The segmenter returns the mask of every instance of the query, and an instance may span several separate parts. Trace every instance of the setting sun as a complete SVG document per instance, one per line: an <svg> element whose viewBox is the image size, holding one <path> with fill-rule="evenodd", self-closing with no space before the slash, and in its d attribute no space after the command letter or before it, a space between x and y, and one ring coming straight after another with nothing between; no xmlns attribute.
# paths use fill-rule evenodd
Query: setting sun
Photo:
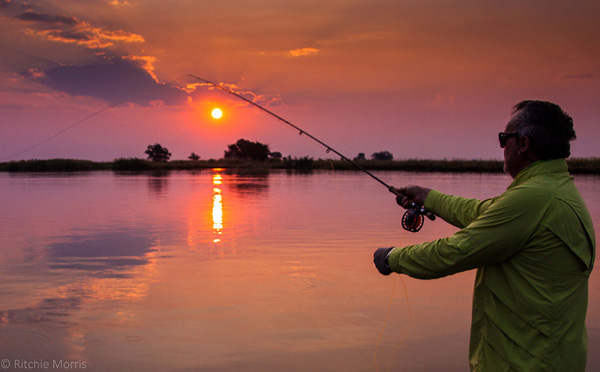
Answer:
<svg viewBox="0 0 600 372"><path fill-rule="evenodd" d="M219 119L221 118L223 114L222 110L218 108L214 108L211 114L214 119Z"/></svg>

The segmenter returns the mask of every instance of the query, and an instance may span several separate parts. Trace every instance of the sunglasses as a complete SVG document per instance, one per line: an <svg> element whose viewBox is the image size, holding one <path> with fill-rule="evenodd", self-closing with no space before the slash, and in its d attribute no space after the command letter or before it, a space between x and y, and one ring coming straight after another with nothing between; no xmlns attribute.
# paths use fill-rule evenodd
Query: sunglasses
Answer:
<svg viewBox="0 0 600 372"><path fill-rule="evenodd" d="M500 132L498 135L500 146L502 148L504 148L506 146L506 142L508 138L513 137L517 138L520 136L518 132L512 133L508 133Z"/></svg>

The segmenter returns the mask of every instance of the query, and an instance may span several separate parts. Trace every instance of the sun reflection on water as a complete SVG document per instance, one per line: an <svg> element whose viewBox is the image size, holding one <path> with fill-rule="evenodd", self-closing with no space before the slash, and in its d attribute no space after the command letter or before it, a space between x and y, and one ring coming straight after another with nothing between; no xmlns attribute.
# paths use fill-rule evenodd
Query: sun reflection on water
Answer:
<svg viewBox="0 0 600 372"><path fill-rule="evenodd" d="M223 197L223 186L225 182L225 177L220 173L225 169L217 168L213 168L211 177L212 177L212 200L208 199L206 192L211 193L211 188L204 188L195 199L195 203L190 207L189 212L187 235L187 241L188 249L195 252L201 252L205 253L218 245L222 245L223 241L224 216Z"/></svg>
<svg viewBox="0 0 600 372"><path fill-rule="evenodd" d="M220 236L222 235L223 223L223 217L222 192L219 187L213 187L213 203L212 212L213 228L213 232L216 236L213 241L215 243L221 242ZM213 177L213 185L218 186L223 183L222 176L217 172Z"/></svg>

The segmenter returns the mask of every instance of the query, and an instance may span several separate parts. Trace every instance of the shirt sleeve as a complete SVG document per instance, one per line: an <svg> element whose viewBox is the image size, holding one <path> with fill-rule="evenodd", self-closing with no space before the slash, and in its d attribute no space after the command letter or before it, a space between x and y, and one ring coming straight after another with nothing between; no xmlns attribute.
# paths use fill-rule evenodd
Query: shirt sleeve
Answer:
<svg viewBox="0 0 600 372"><path fill-rule="evenodd" d="M467 226L484 212L485 212L494 199L481 200L465 198L451 195L447 195L435 190L431 190L425 199L424 207L449 223L458 228L463 228Z"/></svg>
<svg viewBox="0 0 600 372"><path fill-rule="evenodd" d="M467 226L450 237L407 247L394 249L389 257L389 265L393 271L406 274L413 277L424 279L436 278L504 261L521 249L538 227L546 209L547 195L533 193L525 188L514 188L495 198L482 204L472 200L449 198L444 200L464 207L462 211L452 213L447 206L437 210L439 201L434 199L432 203L426 203L426 207L435 207L431 209L458 225L467 224ZM441 197L434 194L434 198Z"/></svg>

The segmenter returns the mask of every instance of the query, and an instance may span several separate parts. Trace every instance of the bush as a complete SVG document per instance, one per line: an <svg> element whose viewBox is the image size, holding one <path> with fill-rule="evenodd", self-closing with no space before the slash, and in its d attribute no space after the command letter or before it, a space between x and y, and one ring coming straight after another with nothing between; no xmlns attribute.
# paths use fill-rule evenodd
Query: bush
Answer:
<svg viewBox="0 0 600 372"><path fill-rule="evenodd" d="M113 161L112 165L112 169L116 171L143 171L151 169L152 165L150 161L144 159L136 158L118 158Z"/></svg>
<svg viewBox="0 0 600 372"><path fill-rule="evenodd" d="M371 156L373 160L389 161L393 160L393 154L388 151L380 151L382 152L377 152L372 154Z"/></svg>
<svg viewBox="0 0 600 372"><path fill-rule="evenodd" d="M307 156L300 158L288 156L288 157L283 159L284 169L306 170L312 170L314 161L313 158Z"/></svg>
<svg viewBox="0 0 600 372"><path fill-rule="evenodd" d="M62 159L56 159L42 160L35 159L31 160L11 161L6 167L8 172L55 172L78 171L87 171L103 169L106 163L97 163L86 160Z"/></svg>

